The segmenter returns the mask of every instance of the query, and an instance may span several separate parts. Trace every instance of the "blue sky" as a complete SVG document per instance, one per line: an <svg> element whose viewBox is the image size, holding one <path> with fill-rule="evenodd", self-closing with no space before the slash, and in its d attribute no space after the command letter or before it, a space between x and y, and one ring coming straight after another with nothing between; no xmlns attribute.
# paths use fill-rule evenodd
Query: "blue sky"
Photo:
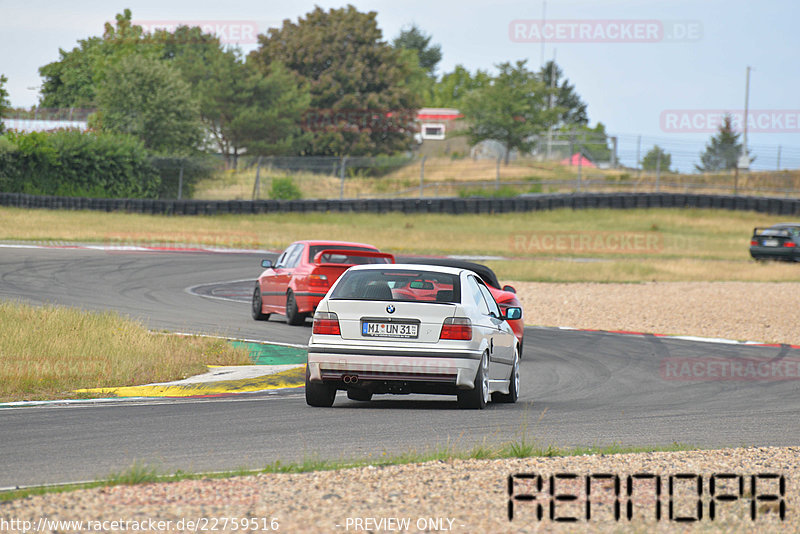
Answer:
<svg viewBox="0 0 800 534"><path fill-rule="evenodd" d="M376 11L386 40L396 36L403 26L415 23L442 45L443 58L438 72L450 71L456 64L490 70L499 62L527 59L532 67L539 67L543 46L537 42L513 42L509 29L513 20L541 20L544 6L545 20L589 24L606 30L616 22L654 21L667 30L689 28L696 32L692 39L667 39L657 42L545 42L543 55L548 59L554 56L587 105L591 124L603 122L610 133L619 136L621 159L631 165L635 159L637 137L642 136L642 153L658 142L673 154L673 166L689 172L711 133L693 131L692 125L677 132L665 131L661 115L670 110L690 110L694 119L705 119L715 110L743 110L746 66L752 66L749 110L770 110L779 117L761 131L749 133L748 145L757 156L753 169L775 169L780 144L782 168L800 168L800 73L800 33L796 24L800 17L800 4L787 0L748 1L738 0L647 1L643 0L547 0L502 0L493 2L417 0L403 1L351 1L360 11ZM11 102L15 106L31 106L37 102L38 68L58 58L58 47L72 49L78 39L101 34L103 23L128 6L137 20L252 21L262 32L288 18L294 20L318 5L324 8L340 7L346 4L321 0L287 2L230 0L225 2L132 0L123 3L77 0L70 2L0 0L0 73L7 75ZM252 50L252 43L241 47Z"/></svg>

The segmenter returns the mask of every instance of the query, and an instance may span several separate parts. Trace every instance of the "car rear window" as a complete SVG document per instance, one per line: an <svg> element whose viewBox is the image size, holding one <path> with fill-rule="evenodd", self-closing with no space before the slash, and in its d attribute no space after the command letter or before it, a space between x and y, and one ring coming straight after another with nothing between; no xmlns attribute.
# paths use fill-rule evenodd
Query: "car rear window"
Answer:
<svg viewBox="0 0 800 534"><path fill-rule="evenodd" d="M381 270L347 271L342 277L331 295L331 300L371 300L425 302L436 303L457 303L461 301L459 275L429 271L387 269Z"/></svg>
<svg viewBox="0 0 800 534"><path fill-rule="evenodd" d="M346 251L362 251L379 252L374 248L336 245L317 245L310 247L309 254L309 261L312 262L318 253L324 250L332 250L341 251L341 253L329 254L322 255L322 263L346 264L351 265L374 264L379 264L390 263L387 258L364 257L362 256L348 255Z"/></svg>

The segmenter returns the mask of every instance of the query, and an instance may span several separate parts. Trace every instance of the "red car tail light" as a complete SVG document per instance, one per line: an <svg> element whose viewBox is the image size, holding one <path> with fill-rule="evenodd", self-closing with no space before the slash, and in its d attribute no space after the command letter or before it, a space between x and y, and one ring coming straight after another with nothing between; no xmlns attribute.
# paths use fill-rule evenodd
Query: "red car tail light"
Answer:
<svg viewBox="0 0 800 534"><path fill-rule="evenodd" d="M338 321L338 317L335 313L327 312L317 312L314 317L312 330L313 334L332 335L341 335L340 326Z"/></svg>
<svg viewBox="0 0 800 534"><path fill-rule="evenodd" d="M316 287L328 287L329 284L327 275L321 274L312 274L308 276L308 280L309 286Z"/></svg>
<svg viewBox="0 0 800 534"><path fill-rule="evenodd" d="M796 243L789 241L787 242L785 242L783 246L786 247L792 248L797 246Z"/></svg>
<svg viewBox="0 0 800 534"><path fill-rule="evenodd" d="M750 243L751 246L758 246L758 241L756 240L751 240Z"/></svg>
<svg viewBox="0 0 800 534"><path fill-rule="evenodd" d="M456 340L472 340L472 333L471 322L469 318L459 317L447 317L444 321L439 339Z"/></svg>

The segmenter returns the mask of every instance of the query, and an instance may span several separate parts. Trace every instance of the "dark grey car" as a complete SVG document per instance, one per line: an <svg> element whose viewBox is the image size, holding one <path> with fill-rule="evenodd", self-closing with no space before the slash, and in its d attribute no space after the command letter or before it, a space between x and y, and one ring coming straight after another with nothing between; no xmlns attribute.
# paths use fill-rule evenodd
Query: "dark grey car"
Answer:
<svg viewBox="0 0 800 534"><path fill-rule="evenodd" d="M750 243L750 255L757 260L769 260L800 261L800 223L781 223L765 228L754 228Z"/></svg>

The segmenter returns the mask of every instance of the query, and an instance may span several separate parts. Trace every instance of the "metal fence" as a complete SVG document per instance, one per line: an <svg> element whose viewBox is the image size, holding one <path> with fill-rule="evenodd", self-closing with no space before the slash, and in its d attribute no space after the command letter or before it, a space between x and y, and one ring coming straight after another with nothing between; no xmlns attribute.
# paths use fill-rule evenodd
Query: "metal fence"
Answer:
<svg viewBox="0 0 800 534"><path fill-rule="evenodd" d="M503 196L508 197L528 193L637 192L664 192L796 197L800 196L800 171L742 172L737 174L732 171L709 174L679 174L665 170L646 171L628 167L602 168L586 165L583 159L562 163L552 163L533 158L518 158L505 165L502 158L495 159L462 157L456 158L404 155L391 157L274 157L241 158L238 171L229 171L240 180L240 189L225 196L217 190L214 194L199 197L210 200L270 198L270 182L277 177L290 178L302 191L302 198L424 198L485 196L492 197Z"/></svg>

